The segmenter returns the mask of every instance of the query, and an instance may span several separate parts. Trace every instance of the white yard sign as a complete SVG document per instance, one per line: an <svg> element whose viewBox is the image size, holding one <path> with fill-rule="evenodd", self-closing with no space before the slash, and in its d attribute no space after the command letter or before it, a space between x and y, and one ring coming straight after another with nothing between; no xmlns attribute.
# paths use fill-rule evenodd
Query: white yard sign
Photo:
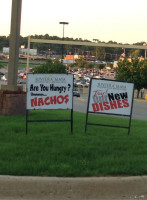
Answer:
<svg viewBox="0 0 147 200"><path fill-rule="evenodd" d="M73 101L73 75L71 74L28 74L27 77L27 109L54 109L72 109Z"/></svg>
<svg viewBox="0 0 147 200"><path fill-rule="evenodd" d="M134 84L132 83L121 82L115 81L104 80L92 79L91 83L91 87L89 99L89 104L88 111L96 113L96 112L110 114L122 115L126 115L126 116L131 114L132 101L133 95Z"/></svg>

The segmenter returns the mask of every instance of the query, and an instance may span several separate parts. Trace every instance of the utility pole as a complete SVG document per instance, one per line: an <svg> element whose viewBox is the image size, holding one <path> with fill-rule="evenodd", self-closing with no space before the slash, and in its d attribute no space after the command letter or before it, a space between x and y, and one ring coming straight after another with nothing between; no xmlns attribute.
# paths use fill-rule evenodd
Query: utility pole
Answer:
<svg viewBox="0 0 147 200"><path fill-rule="evenodd" d="M19 50L20 31L21 17L21 10L22 0L12 0L12 5L11 18L11 22L10 39L10 48L8 68L8 85L2 85L2 89L6 90L15 91L18 89L17 86L17 80L18 68Z"/></svg>

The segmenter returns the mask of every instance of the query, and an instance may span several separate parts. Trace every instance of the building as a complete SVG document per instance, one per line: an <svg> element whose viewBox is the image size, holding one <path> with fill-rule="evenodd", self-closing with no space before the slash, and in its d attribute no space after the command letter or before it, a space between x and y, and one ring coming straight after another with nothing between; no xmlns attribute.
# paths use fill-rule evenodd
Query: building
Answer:
<svg viewBox="0 0 147 200"><path fill-rule="evenodd" d="M23 54L27 55L27 53L28 49L23 48L19 48L19 54ZM33 56L37 56L37 49L30 49L30 55ZM3 47L3 54L5 55L9 55L9 47Z"/></svg>

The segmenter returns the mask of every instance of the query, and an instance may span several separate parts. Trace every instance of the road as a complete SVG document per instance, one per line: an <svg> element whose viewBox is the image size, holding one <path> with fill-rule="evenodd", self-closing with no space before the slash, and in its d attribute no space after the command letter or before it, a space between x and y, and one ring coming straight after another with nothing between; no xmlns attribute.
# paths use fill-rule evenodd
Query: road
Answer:
<svg viewBox="0 0 147 200"><path fill-rule="evenodd" d="M143 100L137 100L135 99L133 104L132 119L145 120L147 121L147 101ZM87 108L88 96L88 89L85 89L85 93L83 94L81 89L81 94L80 98L74 97L74 111L85 113L86 113Z"/></svg>

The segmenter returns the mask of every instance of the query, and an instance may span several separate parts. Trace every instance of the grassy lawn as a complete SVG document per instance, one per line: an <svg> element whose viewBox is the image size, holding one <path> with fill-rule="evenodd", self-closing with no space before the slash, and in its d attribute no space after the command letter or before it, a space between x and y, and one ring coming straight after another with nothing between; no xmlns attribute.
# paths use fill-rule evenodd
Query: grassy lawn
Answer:
<svg viewBox="0 0 147 200"><path fill-rule="evenodd" d="M80 176L86 176L131 175L143 175L147 174L147 121L132 120L130 136L127 133L127 129L92 126L88 126L86 134L84 132L85 120L86 116L82 113L78 113L74 112L74 127L73 136L70 132L70 122L36 123L28 123L28 135L25 135L25 116L0 116L0 125L1 129L0 134L0 174L11 175L23 175L46 176L71 176L75 177ZM31 111L28 119L70 119L70 111L59 111ZM123 119L114 117L90 115L89 122L100 123L105 123L121 125L128 125L128 119Z"/></svg>
<svg viewBox="0 0 147 200"><path fill-rule="evenodd" d="M7 67L8 65L8 63L4 63L0 61L0 69L3 68Z"/></svg>
<svg viewBox="0 0 147 200"><path fill-rule="evenodd" d="M29 63L29 67L31 68L35 68L34 67L39 65L45 62L41 61L32 61ZM3 68L7 67L8 65L9 60L4 60L6 61L0 60L0 69ZM18 68L26 68L27 62L26 64L26 60L21 61L20 59L19 61Z"/></svg>

